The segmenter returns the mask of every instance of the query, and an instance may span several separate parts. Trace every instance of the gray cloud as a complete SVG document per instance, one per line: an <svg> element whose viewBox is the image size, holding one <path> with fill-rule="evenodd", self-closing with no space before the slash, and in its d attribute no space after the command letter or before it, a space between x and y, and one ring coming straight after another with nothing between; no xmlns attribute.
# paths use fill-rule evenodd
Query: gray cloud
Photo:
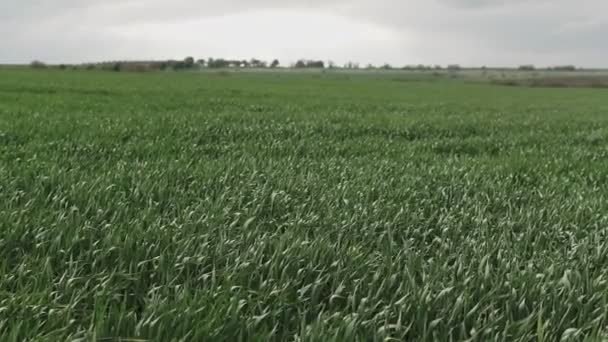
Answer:
<svg viewBox="0 0 608 342"><path fill-rule="evenodd" d="M0 62L26 62L35 58L56 62L71 62L112 59L175 58L191 55L199 57L218 56L245 58L256 56L289 60L305 57L380 63L387 62L398 65L418 63L458 63L472 65L513 65L531 63L540 65L571 64L593 67L604 66L608 48L603 42L608 32L608 3L602 0L581 0L576 3L568 0L316 0L309 1L283 0L225 0L216 2L196 0L118 0L90 1L64 0L46 1L23 0L18 2L4 2L0 4Z"/></svg>

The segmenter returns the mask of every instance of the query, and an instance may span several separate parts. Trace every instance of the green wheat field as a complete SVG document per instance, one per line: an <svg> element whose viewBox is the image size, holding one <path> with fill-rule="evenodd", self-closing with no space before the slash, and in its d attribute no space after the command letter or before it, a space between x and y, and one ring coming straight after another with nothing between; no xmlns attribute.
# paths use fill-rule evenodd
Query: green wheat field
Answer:
<svg viewBox="0 0 608 342"><path fill-rule="evenodd" d="M117 73L14 69L0 69L0 341L36 341L605 341L608 335L608 89L571 89L508 87L457 79L418 79L397 73L265 72Z"/></svg>

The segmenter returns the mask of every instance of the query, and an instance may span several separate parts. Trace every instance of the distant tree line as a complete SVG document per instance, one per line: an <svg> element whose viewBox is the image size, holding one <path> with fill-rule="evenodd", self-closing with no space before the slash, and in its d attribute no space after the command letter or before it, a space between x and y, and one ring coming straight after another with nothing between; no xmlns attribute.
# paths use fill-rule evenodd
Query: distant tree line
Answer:
<svg viewBox="0 0 608 342"><path fill-rule="evenodd" d="M577 69L575 66L571 65L564 65L562 66L557 66L548 68L548 70L557 71L576 71Z"/></svg>
<svg viewBox="0 0 608 342"><path fill-rule="evenodd" d="M295 63L294 67L297 68L325 68L325 64L323 61L315 60L299 60Z"/></svg>
<svg viewBox="0 0 608 342"><path fill-rule="evenodd" d="M533 65L523 65L519 66L518 70L523 71L532 71L536 70L535 66Z"/></svg>
<svg viewBox="0 0 608 342"><path fill-rule="evenodd" d="M562 66L557 66L549 67L545 70L552 71L575 71L578 69L573 65L560 65ZM534 71L538 69L533 65L522 65L520 66L519 66L518 70L525 71Z"/></svg>
<svg viewBox="0 0 608 342"><path fill-rule="evenodd" d="M95 70L119 72L123 71L130 72L169 71L192 70L207 68L211 69L232 68L276 68L280 67L280 62L276 59L269 63L255 58L248 60L232 60L219 58L217 59L212 58L195 60L193 57L187 57L182 60L148 61L111 61L73 65L62 64L54 67L61 69L88 70ZM46 64L37 60L30 63L30 68L40 69L50 67Z"/></svg>
<svg viewBox="0 0 608 342"><path fill-rule="evenodd" d="M248 60L212 58L194 60L194 57L187 57L181 60L147 61L112 61L71 65L63 64L51 66L62 70L71 69L97 70L119 72L124 71L129 72L172 71L206 69L247 68L255 69L278 68L282 66L279 60L266 61L255 58ZM360 69L359 63L350 61L341 66L331 61L326 62L321 60L301 59L289 66L289 68L298 69L337 69L356 70ZM437 71L446 70L450 72L455 72L466 69L457 64L451 64L444 67L440 65L408 65L401 67L397 67L387 64L377 66L369 64L364 69L369 70L398 70L421 71ZM555 66L542 69L537 69L533 64L519 66L516 70L525 71L545 70L550 71L577 71L576 67L572 65ZM51 67L38 59L30 63L30 68L41 69ZM486 70L490 69L484 66L480 68L467 68Z"/></svg>

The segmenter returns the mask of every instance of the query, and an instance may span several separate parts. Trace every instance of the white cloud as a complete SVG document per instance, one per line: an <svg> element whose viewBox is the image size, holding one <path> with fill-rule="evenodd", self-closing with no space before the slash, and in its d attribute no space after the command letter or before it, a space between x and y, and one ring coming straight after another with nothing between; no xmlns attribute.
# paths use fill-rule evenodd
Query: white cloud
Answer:
<svg viewBox="0 0 608 342"><path fill-rule="evenodd" d="M571 64L586 66L605 66L608 47L603 43L608 32L607 3L602 0L583 0L576 2L565 0L338 0L257 0L226 0L213 2L205 0L129 0L84 1L68 0L42 1L0 2L0 62L25 62L37 58L53 62L73 62L110 59L175 58L191 55L198 57L273 58L292 60L305 57L335 60L339 62L354 60L379 64L387 62L397 65L424 63L433 64L459 63L472 65Z"/></svg>

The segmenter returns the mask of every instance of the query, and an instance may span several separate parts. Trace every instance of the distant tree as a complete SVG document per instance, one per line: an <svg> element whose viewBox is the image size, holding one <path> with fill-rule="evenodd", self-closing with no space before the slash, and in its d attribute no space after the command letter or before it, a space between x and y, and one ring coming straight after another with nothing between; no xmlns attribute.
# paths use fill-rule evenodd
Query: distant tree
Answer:
<svg viewBox="0 0 608 342"><path fill-rule="evenodd" d="M450 71L457 71L461 70L461 66L457 64L450 64L452 65L448 65L447 69Z"/></svg>
<svg viewBox="0 0 608 342"><path fill-rule="evenodd" d="M187 69L193 68L194 66L194 58L192 57L186 57L183 62L183 67Z"/></svg>
<svg viewBox="0 0 608 342"><path fill-rule="evenodd" d="M112 65L112 71L116 72L120 72L122 67L121 64L122 63L117 62Z"/></svg>
<svg viewBox="0 0 608 342"><path fill-rule="evenodd" d="M303 60L298 60L295 65L295 68L305 68L307 67L307 63Z"/></svg>
<svg viewBox="0 0 608 342"><path fill-rule="evenodd" d="M433 68L433 67L429 65L429 66L422 64L418 64L418 65L411 67L414 69L418 71L423 71L432 70Z"/></svg>
<svg viewBox="0 0 608 342"><path fill-rule="evenodd" d="M206 60L204 59L200 59L195 63L199 65L197 66L204 68L206 65Z"/></svg>
<svg viewBox="0 0 608 342"><path fill-rule="evenodd" d="M209 58L207 65L208 68L227 68L231 66L231 64L233 65L237 64L240 65L242 61L231 61L223 59L217 59Z"/></svg>
<svg viewBox="0 0 608 342"><path fill-rule="evenodd" d="M61 64L57 67L61 70L66 70L68 66L64 64Z"/></svg>
<svg viewBox="0 0 608 342"><path fill-rule="evenodd" d="M45 63L41 61L37 60L35 60L31 62L30 65L31 68L39 69L43 69L47 67Z"/></svg>
<svg viewBox="0 0 608 342"><path fill-rule="evenodd" d="M323 68L325 67L325 63L322 61L309 61L306 63L306 67L311 68Z"/></svg>
<svg viewBox="0 0 608 342"><path fill-rule="evenodd" d="M535 66L533 65L522 65L517 68L521 71L532 71L536 70Z"/></svg>
<svg viewBox="0 0 608 342"><path fill-rule="evenodd" d="M256 59L257 58L252 58L249 63L251 67L256 68L265 68L267 67L267 63L263 61Z"/></svg>
<svg viewBox="0 0 608 342"><path fill-rule="evenodd" d="M344 65L345 70L346 69L359 69L359 63L350 61Z"/></svg>
<svg viewBox="0 0 608 342"><path fill-rule="evenodd" d="M385 63L381 68L385 70L389 70L393 69L391 65L387 63Z"/></svg>
<svg viewBox="0 0 608 342"><path fill-rule="evenodd" d="M272 68L276 68L280 66L280 63L278 59L274 59L271 64L270 67Z"/></svg>
<svg viewBox="0 0 608 342"><path fill-rule="evenodd" d="M443 69L441 65L435 65L434 68L436 70L442 70Z"/></svg>
<svg viewBox="0 0 608 342"><path fill-rule="evenodd" d="M556 66L552 68L548 69L550 70L559 71L576 71L576 67L572 65L563 65L561 66Z"/></svg>

